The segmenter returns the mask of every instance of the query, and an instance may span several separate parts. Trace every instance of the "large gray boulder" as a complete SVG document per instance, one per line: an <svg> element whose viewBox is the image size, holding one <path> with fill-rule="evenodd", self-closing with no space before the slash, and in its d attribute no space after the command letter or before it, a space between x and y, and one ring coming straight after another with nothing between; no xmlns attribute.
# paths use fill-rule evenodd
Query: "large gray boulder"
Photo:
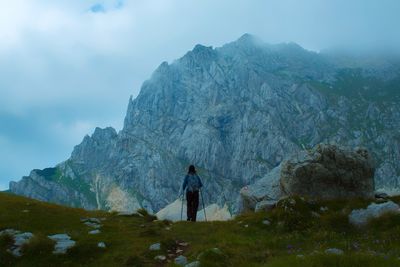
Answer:
<svg viewBox="0 0 400 267"><path fill-rule="evenodd" d="M352 150L334 145L320 144L311 150L307 151L302 151L296 154L282 164L280 182L283 193L287 195L297 195L320 199L351 198L355 197L372 198L374 195L374 166L369 152L363 148L358 148Z"/></svg>
<svg viewBox="0 0 400 267"><path fill-rule="evenodd" d="M273 206L279 199L282 195L280 186L280 182L281 164L266 175L262 178L258 180L253 184L243 187L240 191L239 208L238 212L244 212L253 211L264 208L256 208L261 205L266 207Z"/></svg>

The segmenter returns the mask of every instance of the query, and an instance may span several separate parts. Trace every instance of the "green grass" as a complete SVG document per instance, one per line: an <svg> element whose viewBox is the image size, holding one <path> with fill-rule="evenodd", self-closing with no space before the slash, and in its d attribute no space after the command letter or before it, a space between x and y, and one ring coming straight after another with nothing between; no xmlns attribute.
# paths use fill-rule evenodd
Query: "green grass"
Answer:
<svg viewBox="0 0 400 267"><path fill-rule="evenodd" d="M297 197L292 200L282 200L274 211L244 214L229 222L200 222L196 223L160 221L143 211L131 216L120 216L115 213L109 213L101 211L88 211L49 204L0 192L0 229L11 228L34 233L35 237L23 248L24 256L16 258L6 251L12 242L9 236L0 237L0 266L174 266L172 255L169 262L161 263L153 259L157 255L167 255L181 249L189 261L200 260L202 266L313 266L317 267L342 266L400 266L400 215L388 214L379 219L370 221L366 228L358 229L348 224L347 216L352 209L365 207L371 202L366 200L312 202ZM54 242L48 239L47 235L66 232L78 243L65 255L52 255ZM86 217L105 218L99 235L88 235L89 228L79 220ZM342 256L324 254L325 249L334 247L341 249L345 252ZM161 242L161 251L150 251L148 246L157 242ZM97 248L97 242L106 242L107 249ZM266 226L261 222L267 218L272 223ZM179 242L189 242L188 246L180 247ZM327 207L328 211L322 212L320 207ZM399 198L393 200L400 203Z"/></svg>

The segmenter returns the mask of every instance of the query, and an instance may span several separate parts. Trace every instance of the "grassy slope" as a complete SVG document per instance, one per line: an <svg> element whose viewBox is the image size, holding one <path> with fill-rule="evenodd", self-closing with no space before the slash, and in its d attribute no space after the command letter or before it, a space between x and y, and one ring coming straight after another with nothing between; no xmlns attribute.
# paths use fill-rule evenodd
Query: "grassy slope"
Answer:
<svg viewBox="0 0 400 267"><path fill-rule="evenodd" d="M119 216L115 214L103 212L92 212L49 204L7 194L0 192L0 229L11 228L23 231L29 231L35 233L35 239L24 248L24 256L17 258L12 257L6 250L10 240L6 237L0 238L0 266L162 266L153 259L155 255L162 254L167 255L166 249L176 249L175 240L189 242L189 246L185 248L184 254L190 261L195 260L202 252L201 261L204 266L333 266L400 266L400 215L388 215L377 221L373 221L364 229L354 229L348 224L347 215L352 208L365 207L369 202L355 200L350 202L342 201L311 204L296 198L296 204L281 202L273 212L247 214L229 222L199 223L180 222L168 226L169 222L151 221L151 216ZM45 236L58 233L69 233L78 244L65 255L58 256L51 254L53 243ZM100 235L88 235L89 228L79 221L84 217L105 217ZM342 248L345 252L345 256L324 255L323 251L330 247ZM147 247L156 242L162 242L162 253L150 252ZM329 207L327 212L321 213L321 217L312 217L312 212L318 211L321 205ZM99 241L104 241L108 247L104 250L96 247ZM273 223L269 227L261 223L266 217ZM221 250L221 256L209 249L216 247ZM301 258L296 257L300 254L305 256ZM171 262L166 266L174 266Z"/></svg>

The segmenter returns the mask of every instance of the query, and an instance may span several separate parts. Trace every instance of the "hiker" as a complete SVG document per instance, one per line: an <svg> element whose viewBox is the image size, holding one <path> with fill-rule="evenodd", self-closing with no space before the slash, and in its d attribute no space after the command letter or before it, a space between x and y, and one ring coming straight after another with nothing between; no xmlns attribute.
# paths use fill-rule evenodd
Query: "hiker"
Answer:
<svg viewBox="0 0 400 267"><path fill-rule="evenodd" d="M194 166L190 164L187 175L185 176L184 181L182 187L182 196L185 191L186 188L187 211L187 221L191 221L195 222L199 203L199 191L202 186L203 186L202 182L200 178L197 174Z"/></svg>

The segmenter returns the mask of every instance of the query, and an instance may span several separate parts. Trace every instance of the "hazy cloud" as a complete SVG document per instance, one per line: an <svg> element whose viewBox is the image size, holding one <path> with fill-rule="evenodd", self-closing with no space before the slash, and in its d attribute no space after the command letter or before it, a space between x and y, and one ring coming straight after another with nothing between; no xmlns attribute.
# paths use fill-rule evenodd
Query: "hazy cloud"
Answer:
<svg viewBox="0 0 400 267"><path fill-rule="evenodd" d="M400 37L398 33L400 2L396 0L355 0L351 1L337 0L245 0L201 0L138 0L124 1L15 0L2 2L0 15L0 189L4 189L10 179L17 180L35 167L40 168L53 165L67 158L75 144L79 143L85 134L90 134L95 126L112 126L121 129L127 103L130 95L137 95L141 84L162 61L171 61L181 56L198 43L217 46L236 39L246 32L252 33L271 43L294 41L308 49L317 50L334 46L346 46L356 48L388 47L394 49L400 46Z"/></svg>

